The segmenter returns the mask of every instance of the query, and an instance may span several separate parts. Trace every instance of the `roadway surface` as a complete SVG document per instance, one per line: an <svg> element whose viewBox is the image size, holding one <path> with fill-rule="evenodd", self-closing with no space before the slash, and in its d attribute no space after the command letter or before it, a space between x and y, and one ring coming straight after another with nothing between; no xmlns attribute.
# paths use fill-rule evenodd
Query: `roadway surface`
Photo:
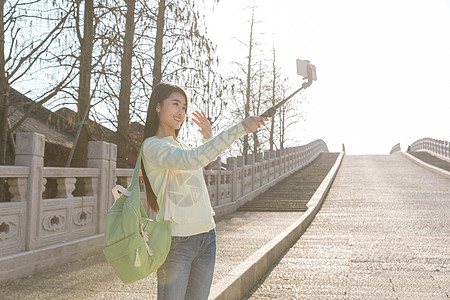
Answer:
<svg viewBox="0 0 450 300"><path fill-rule="evenodd" d="M415 164L400 153L387 156L345 156L337 176L321 209L306 232L300 238L283 256L245 299L450 299L450 181Z"/></svg>

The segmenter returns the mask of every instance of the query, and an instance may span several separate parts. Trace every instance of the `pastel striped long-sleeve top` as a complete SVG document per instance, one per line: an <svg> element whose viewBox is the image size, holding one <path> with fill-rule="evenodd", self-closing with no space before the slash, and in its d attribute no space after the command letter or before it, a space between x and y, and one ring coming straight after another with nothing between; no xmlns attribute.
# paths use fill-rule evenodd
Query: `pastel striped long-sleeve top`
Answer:
<svg viewBox="0 0 450 300"><path fill-rule="evenodd" d="M156 196L160 211L157 216L157 220L162 220L164 216L164 202L169 173L170 171L170 189L168 193L170 200L169 214L172 222L172 236L188 236L209 231L215 227L214 216L214 211L211 204L203 173L203 167L214 160L236 140L247 133L241 121L216 136L212 136L208 139L202 139L203 144L195 148L190 147L181 142L174 140L173 136L159 137L153 136L148 138L142 143L143 151L142 157L145 170L151 186Z"/></svg>

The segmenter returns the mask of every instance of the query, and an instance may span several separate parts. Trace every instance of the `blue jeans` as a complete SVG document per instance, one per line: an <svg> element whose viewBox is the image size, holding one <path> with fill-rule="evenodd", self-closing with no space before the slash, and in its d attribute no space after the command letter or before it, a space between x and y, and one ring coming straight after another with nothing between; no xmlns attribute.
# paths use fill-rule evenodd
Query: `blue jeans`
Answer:
<svg viewBox="0 0 450 300"><path fill-rule="evenodd" d="M171 247L166 260L162 266L157 270L158 292L158 300L170 299L171 300L192 299L196 300L207 299L209 295L214 271L216 252L216 233L214 228L211 231L190 236L180 237L172 236Z"/></svg>

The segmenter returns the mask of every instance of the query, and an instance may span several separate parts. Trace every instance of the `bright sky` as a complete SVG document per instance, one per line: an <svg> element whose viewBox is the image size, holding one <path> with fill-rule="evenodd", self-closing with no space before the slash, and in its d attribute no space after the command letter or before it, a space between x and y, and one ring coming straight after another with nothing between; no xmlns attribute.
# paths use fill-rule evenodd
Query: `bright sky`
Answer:
<svg viewBox="0 0 450 300"><path fill-rule="evenodd" d="M387 154L395 144L400 142L402 151L415 140L426 137L450 141L450 1L382 0L373 1L353 0L322 0L310 1L294 0L272 1L228 0L219 2L212 13L207 14L208 35L217 45L223 68L231 68L230 62L239 58L245 59L246 50L235 38L248 42L250 11L248 7L257 3L255 16L261 23L256 24L255 30L262 34L258 36L259 42L266 46L268 58L273 40L278 52L278 60L293 84L301 85L301 77L297 75L295 62L296 58L309 60L316 66L318 80L304 92L309 102L303 106L308 120L299 124L299 133L302 144L321 138L327 143L330 151L340 151L344 142L348 154Z"/></svg>

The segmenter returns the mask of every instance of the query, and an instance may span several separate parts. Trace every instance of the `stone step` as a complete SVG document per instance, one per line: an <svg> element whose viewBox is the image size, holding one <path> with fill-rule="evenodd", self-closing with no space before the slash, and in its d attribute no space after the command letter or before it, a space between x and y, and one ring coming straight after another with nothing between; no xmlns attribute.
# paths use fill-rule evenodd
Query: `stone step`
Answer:
<svg viewBox="0 0 450 300"><path fill-rule="evenodd" d="M328 173L338 157L339 153L321 153L312 163L291 175L278 183L263 194L258 196L254 199L246 203L237 210L239 211L296 211L303 212L307 210L306 205L320 184Z"/></svg>

